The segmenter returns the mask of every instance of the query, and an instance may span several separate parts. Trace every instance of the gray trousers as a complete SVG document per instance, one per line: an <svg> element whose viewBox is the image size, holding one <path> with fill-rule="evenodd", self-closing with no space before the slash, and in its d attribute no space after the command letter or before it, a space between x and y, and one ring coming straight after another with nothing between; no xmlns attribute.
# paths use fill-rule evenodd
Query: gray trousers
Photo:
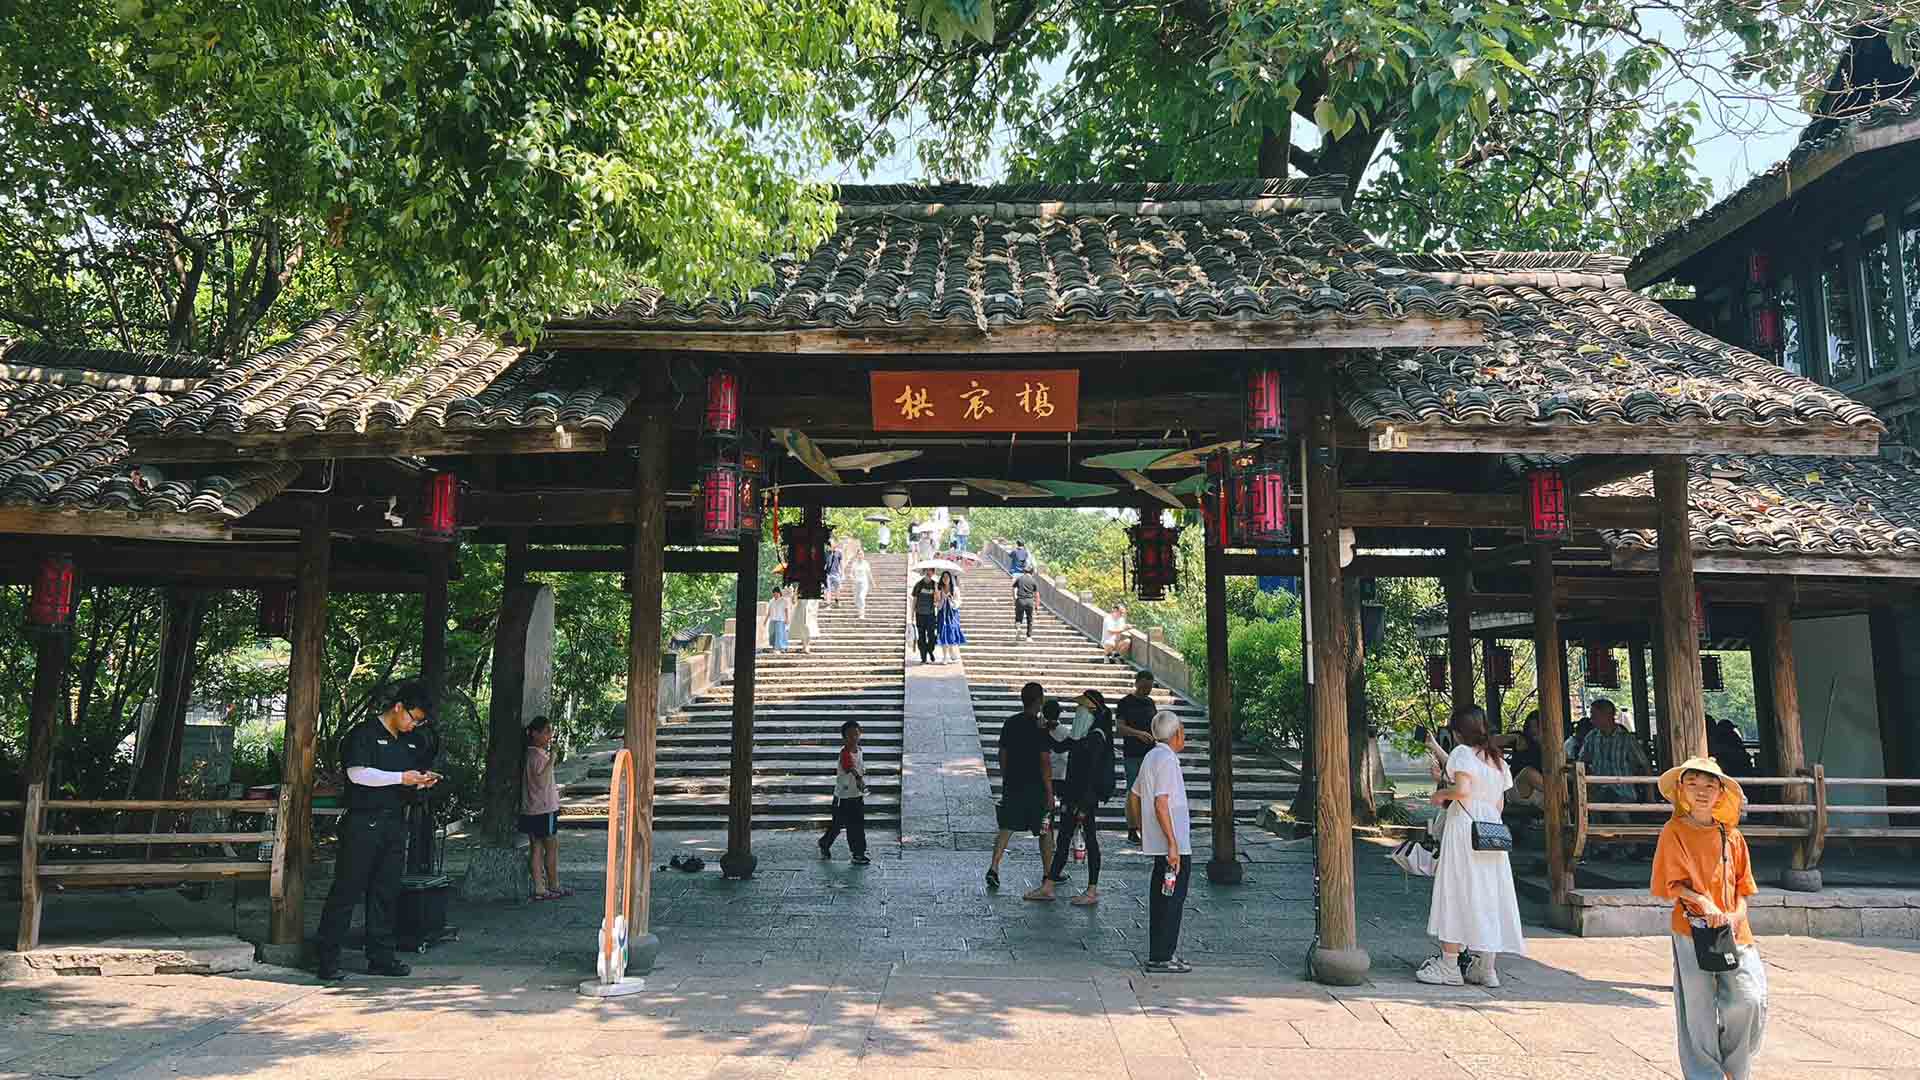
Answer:
<svg viewBox="0 0 1920 1080"><path fill-rule="evenodd" d="M1671 936L1674 955L1674 991L1679 1060L1684 1080L1747 1080L1762 1042L1767 1014L1767 978L1758 949L1751 945L1736 946L1740 966L1731 972L1709 973L1698 968L1691 939L1677 934Z"/></svg>

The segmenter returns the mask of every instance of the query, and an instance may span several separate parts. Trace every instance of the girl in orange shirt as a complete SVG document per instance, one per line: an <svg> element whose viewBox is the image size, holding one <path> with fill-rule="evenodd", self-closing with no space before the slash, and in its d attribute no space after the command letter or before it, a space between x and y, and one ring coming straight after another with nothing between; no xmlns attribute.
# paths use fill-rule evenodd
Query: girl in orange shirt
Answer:
<svg viewBox="0 0 1920 1080"><path fill-rule="evenodd" d="M1650 886L1653 896L1676 901L1671 921L1674 962L1674 994L1680 1063L1684 1080L1746 1080L1762 1041L1767 1013L1767 977L1749 924L1746 898L1757 892L1746 841L1737 827L1745 794L1710 757L1694 757L1663 773L1659 791L1674 804L1674 814L1661 833L1653 862ZM1695 928L1732 928L1734 967L1730 970L1703 969L1694 943Z"/></svg>

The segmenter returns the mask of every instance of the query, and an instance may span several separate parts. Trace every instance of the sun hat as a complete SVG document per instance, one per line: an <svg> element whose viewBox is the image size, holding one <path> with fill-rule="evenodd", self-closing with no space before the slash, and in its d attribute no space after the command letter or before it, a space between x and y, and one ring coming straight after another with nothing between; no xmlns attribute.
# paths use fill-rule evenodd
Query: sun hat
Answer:
<svg viewBox="0 0 1920 1080"><path fill-rule="evenodd" d="M1687 812L1680 799L1679 784L1685 772L1695 771L1712 775L1720 781L1721 795L1714 805L1712 817L1726 824L1736 824L1746 801L1742 787L1722 769L1714 758L1706 756L1695 756L1663 772L1658 781L1659 792L1674 806L1676 816Z"/></svg>

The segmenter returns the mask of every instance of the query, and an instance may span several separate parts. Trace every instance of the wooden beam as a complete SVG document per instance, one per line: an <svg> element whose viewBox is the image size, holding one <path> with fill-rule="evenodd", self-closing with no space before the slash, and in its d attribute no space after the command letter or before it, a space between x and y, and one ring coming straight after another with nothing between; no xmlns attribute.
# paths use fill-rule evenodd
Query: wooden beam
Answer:
<svg viewBox="0 0 1920 1080"><path fill-rule="evenodd" d="M282 760L285 813L276 815L276 858L283 863L279 889L272 894L270 940L273 944L300 945L305 939L304 903L308 865L312 854L312 805L316 755L316 735L321 703L331 543L325 508L319 507L301 531L288 678L288 692Z"/></svg>
<svg viewBox="0 0 1920 1080"><path fill-rule="evenodd" d="M895 354L940 353L958 355L1092 353L1277 349L1302 349L1467 346L1485 344L1485 328L1479 320L1402 317L1346 321L1272 322L1213 320L1182 322L1089 322L989 323L984 330L975 324L766 330L688 327L683 329L554 328L543 331L537 347L545 349L728 353L743 361L794 355L873 356Z"/></svg>
<svg viewBox="0 0 1920 1080"><path fill-rule="evenodd" d="M0 533L111 537L162 540L226 540L232 536L227 520L184 513L130 513L118 511L86 511L46 509L0 506Z"/></svg>
<svg viewBox="0 0 1920 1080"><path fill-rule="evenodd" d="M374 432L320 432L244 433L221 437L171 437L133 440L138 460L156 462L211 462L245 460L302 460L403 457L465 456L490 454L593 453L604 451L611 445L608 432L595 429L573 429L558 426L545 428L475 429L424 428Z"/></svg>
<svg viewBox="0 0 1920 1080"><path fill-rule="evenodd" d="M100 584L200 588L230 588L247 589L274 584L292 584L298 576L298 555L291 551L265 551L236 548L229 552L179 546L145 546L109 545L73 551L88 581ZM414 593L425 589L423 573L342 563L332 566L329 579L329 591L347 593ZM40 546L21 544L0 544L0 584L29 584Z"/></svg>
<svg viewBox="0 0 1920 1080"><path fill-rule="evenodd" d="M1472 576L1467 560L1470 544L1468 537L1462 536L1449 545L1448 563L1451 572L1442 578L1448 618L1449 670L1452 707L1457 713L1475 705L1475 692L1470 600L1472 592ZM1489 732L1498 732L1489 719Z"/></svg>
<svg viewBox="0 0 1920 1080"><path fill-rule="evenodd" d="M1424 556L1361 555L1354 558L1351 565L1345 569L1349 577L1411 578L1440 576L1446 569L1446 562L1438 557ZM1303 572L1303 559L1297 554L1266 555L1222 552L1220 558L1223 575L1230 577L1240 576L1299 577Z"/></svg>
<svg viewBox="0 0 1920 1080"><path fill-rule="evenodd" d="M1223 538L1215 533L1203 537L1204 616L1208 669L1209 750L1212 806L1228 808L1234 806L1233 695L1230 675ZM1212 817L1212 856L1205 870L1214 883L1237 884L1243 879L1243 867L1238 863L1234 815L1225 811Z"/></svg>
<svg viewBox="0 0 1920 1080"><path fill-rule="evenodd" d="M1678 427L1611 425L1476 426L1472 427L1373 425L1369 446L1380 452L1499 454L1516 453L1703 455L1733 453L1835 456L1871 456L1878 453L1879 432L1869 429L1822 428L1815 430L1771 429L1702 423Z"/></svg>
<svg viewBox="0 0 1920 1080"><path fill-rule="evenodd" d="M1694 552L1690 541L1686 459L1665 457L1654 469L1655 488L1660 510L1659 539L1660 642L1664 660L1661 711L1673 762L1707 752L1698 632L1695 620Z"/></svg>
<svg viewBox="0 0 1920 1080"><path fill-rule="evenodd" d="M664 411L650 411L639 429L632 498L634 507L630 570L629 657L624 743L633 756L637 805L632 810L640 845L632 864L633 877L628 890L631 951L641 972L650 969L659 941L650 931L657 714L662 645L660 632L665 567L666 495L669 482L670 418Z"/></svg>
<svg viewBox="0 0 1920 1080"><path fill-rule="evenodd" d="M1498 732L1503 730L1502 714L1503 710L1504 690L1491 678L1494 667L1493 651L1499 647L1494 637L1488 636L1481 640L1483 681L1484 704L1489 732Z"/></svg>
<svg viewBox="0 0 1920 1080"><path fill-rule="evenodd" d="M1349 489L1342 492L1340 512L1345 527L1398 526L1459 529L1522 529L1527 521L1523 494L1517 493L1469 494L1422 491ZM1570 499L1570 515L1576 527L1583 529L1654 528L1658 519L1653 499L1630 496L1600 497L1586 496Z"/></svg>
<svg viewBox="0 0 1920 1080"><path fill-rule="evenodd" d="M732 556L736 572L734 664L732 678L732 719L728 789L728 817L727 848L720 861L723 875L734 880L752 878L758 863L752 851L753 760L754 710L758 620L759 544L744 542Z"/></svg>
<svg viewBox="0 0 1920 1080"><path fill-rule="evenodd" d="M1337 411L1330 366L1309 373L1305 476L1307 572L1304 576L1310 634L1312 749L1317 782L1315 855L1321 888L1316 915L1318 938L1310 966L1316 978L1334 984L1355 985L1363 980L1371 959L1359 943L1356 912L1347 703L1347 649L1339 545L1342 506L1334 428Z"/></svg>
<svg viewBox="0 0 1920 1080"><path fill-rule="evenodd" d="M1629 656L1631 705L1636 728L1646 735L1652 736L1654 719L1651 703L1647 654L1647 646L1639 642L1632 642L1627 645ZM1660 760L1660 765L1663 770L1670 763ZM1657 739L1654 744L1658 752L1662 746Z"/></svg>
<svg viewBox="0 0 1920 1080"><path fill-rule="evenodd" d="M625 573L631 568L631 555L627 548L533 548L528 550L522 565L525 572L580 572ZM736 573L742 563L738 548L670 550L664 553L664 568L666 573Z"/></svg>
<svg viewBox="0 0 1920 1080"><path fill-rule="evenodd" d="M1920 558L1891 555L1880 556L1829 554L1785 555L1751 554L1707 550L1694 553L1693 566L1695 573L1708 573L1777 576L1920 579ZM1653 551L1621 550L1614 552L1612 563L1615 569L1639 572L1656 571L1659 565L1658 549Z"/></svg>
<svg viewBox="0 0 1920 1080"><path fill-rule="evenodd" d="M1572 885L1571 853L1566 835L1567 809L1566 760L1564 746L1568 723L1566 713L1568 700L1562 664L1562 648L1555 597L1553 549L1549 544L1536 544L1531 564L1535 662L1545 785L1544 826L1551 902L1557 924L1565 924Z"/></svg>

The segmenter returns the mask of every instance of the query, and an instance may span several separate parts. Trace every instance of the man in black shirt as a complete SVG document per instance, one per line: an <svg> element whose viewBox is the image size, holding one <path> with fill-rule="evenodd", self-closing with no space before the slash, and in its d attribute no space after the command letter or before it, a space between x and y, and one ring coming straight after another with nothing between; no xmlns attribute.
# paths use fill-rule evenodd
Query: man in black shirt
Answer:
<svg viewBox="0 0 1920 1080"><path fill-rule="evenodd" d="M999 752L1002 793L997 812L998 833L986 882L989 890L1000 887L998 870L1014 831L1023 831L1040 838L1043 870L1051 865L1053 838L1043 826L1054 805L1050 748L1052 744L1043 726L1042 713L1045 702L1045 690L1037 681L1025 684L1021 691L1022 711L1006 722L1000 735Z"/></svg>
<svg viewBox="0 0 1920 1080"><path fill-rule="evenodd" d="M934 571L930 568L923 571L923 577L913 585L912 594L916 627L916 641L922 663L932 663L935 655L937 622L936 613L936 597L937 587Z"/></svg>
<svg viewBox="0 0 1920 1080"><path fill-rule="evenodd" d="M414 769L424 749L424 735L414 731L431 717L433 703L423 684L414 679L396 683L377 700L386 703L382 712L351 727L341 743L341 759L347 775L346 812L340 827L335 878L326 901L315 941L320 978L330 980L342 977L339 958L355 905L364 902L366 915L365 947L370 975L405 976L411 968L395 958L392 923L406 852L405 810L411 789L428 789L440 779L437 774Z"/></svg>
<svg viewBox="0 0 1920 1080"><path fill-rule="evenodd" d="M1014 599L1014 622L1017 633L1024 620L1026 640L1031 640L1033 633L1033 620L1038 588L1038 579L1030 569L1022 569L1012 578L1012 584Z"/></svg>
<svg viewBox="0 0 1920 1080"><path fill-rule="evenodd" d="M1136 671L1134 691L1120 699L1116 707L1117 719L1116 732L1122 740L1123 766L1128 792L1132 789L1145 756L1156 745L1150 729L1157 708L1151 696L1154 686L1154 677L1149 671ZM1130 799L1127 806L1128 842L1136 845L1141 843L1139 810Z"/></svg>

